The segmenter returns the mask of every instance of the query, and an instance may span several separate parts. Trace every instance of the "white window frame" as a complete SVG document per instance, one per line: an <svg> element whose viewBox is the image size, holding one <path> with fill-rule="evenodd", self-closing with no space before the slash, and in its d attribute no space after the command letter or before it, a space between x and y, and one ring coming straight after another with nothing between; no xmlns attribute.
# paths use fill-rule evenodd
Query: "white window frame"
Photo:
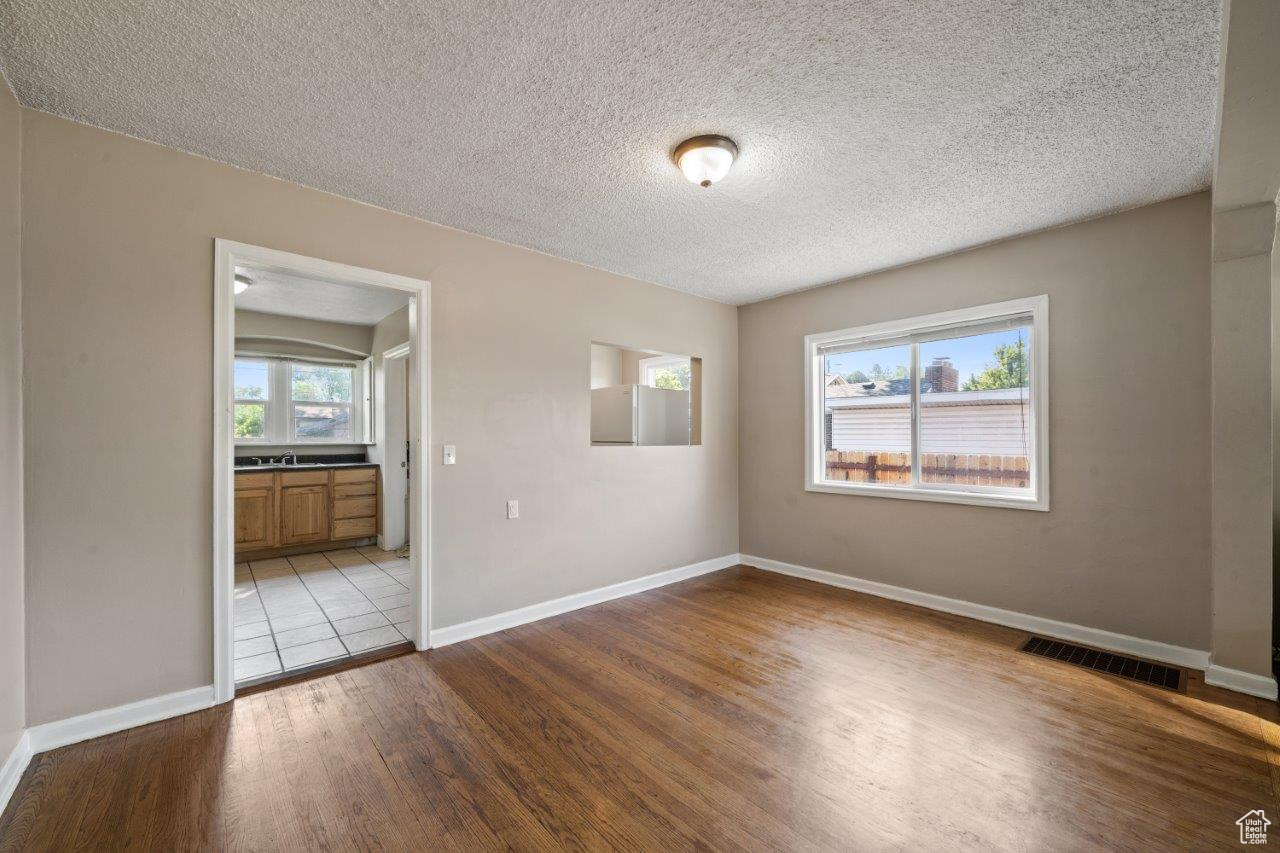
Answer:
<svg viewBox="0 0 1280 853"><path fill-rule="evenodd" d="M265 399L256 399L234 397L233 402L233 407L245 404L259 404L264 407L263 428L263 436L258 438L235 437L234 441L237 446L244 445L271 445L273 404L274 400L273 372L270 359L262 356L236 355L235 361L262 363L267 366L267 386Z"/></svg>
<svg viewBox="0 0 1280 853"><path fill-rule="evenodd" d="M655 356L638 360L638 383L654 388L650 379L650 372L666 367L673 367L686 366L691 368L691 358L683 356Z"/></svg>
<svg viewBox="0 0 1280 853"><path fill-rule="evenodd" d="M804 338L805 390L805 487L806 491L1049 511L1049 478L1048 295L1039 296L810 335ZM914 338L1018 316L1029 316L1031 328L1030 407L1031 463L1030 490L985 486L957 487L953 484L928 484L919 481L920 461L919 428L920 390L919 342ZM910 343L912 363L911 400L911 484L905 485L826 481L825 443L823 433L825 406L825 363L822 349L836 343L868 347Z"/></svg>
<svg viewBox="0 0 1280 853"><path fill-rule="evenodd" d="M266 362L268 366L268 399L264 401L236 399L235 404L265 402L264 438L234 438L235 446L339 446L368 445L373 443L373 409L370 359L356 360L327 359L281 355L238 352L235 356L236 361ZM310 365L344 367L353 369L352 402L334 404L314 401L294 400L292 396L292 370L294 365ZM293 414L295 403L302 405L334 405L350 407L351 435L349 439L305 438L297 436Z"/></svg>

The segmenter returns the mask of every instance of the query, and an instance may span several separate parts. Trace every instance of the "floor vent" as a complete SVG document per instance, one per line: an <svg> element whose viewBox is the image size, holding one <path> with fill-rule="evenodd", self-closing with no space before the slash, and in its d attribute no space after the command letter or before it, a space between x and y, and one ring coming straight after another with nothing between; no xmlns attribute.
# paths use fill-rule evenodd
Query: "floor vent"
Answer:
<svg viewBox="0 0 1280 853"><path fill-rule="evenodd" d="M1033 636L1023 646L1021 651L1123 678L1175 691L1181 690L1183 686L1183 670L1120 655L1075 645L1060 641Z"/></svg>

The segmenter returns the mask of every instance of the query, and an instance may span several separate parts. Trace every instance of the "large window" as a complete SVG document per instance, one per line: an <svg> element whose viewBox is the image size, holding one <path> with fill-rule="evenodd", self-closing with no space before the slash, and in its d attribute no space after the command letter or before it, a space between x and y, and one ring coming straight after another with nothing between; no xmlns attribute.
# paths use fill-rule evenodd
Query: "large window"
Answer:
<svg viewBox="0 0 1280 853"><path fill-rule="evenodd" d="M326 363L270 358L237 357L234 366L234 435L237 444L364 444L371 437L368 363Z"/></svg>
<svg viewBox="0 0 1280 853"><path fill-rule="evenodd" d="M807 388L807 457L806 488L810 490L1048 510L1047 364L1047 296L1028 299L808 336L806 340Z"/></svg>

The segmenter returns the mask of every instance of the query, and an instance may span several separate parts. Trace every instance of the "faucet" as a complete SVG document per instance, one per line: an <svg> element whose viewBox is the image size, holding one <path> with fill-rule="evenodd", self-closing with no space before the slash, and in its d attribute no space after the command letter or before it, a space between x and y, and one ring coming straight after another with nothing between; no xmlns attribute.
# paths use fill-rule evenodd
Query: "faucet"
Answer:
<svg viewBox="0 0 1280 853"><path fill-rule="evenodd" d="M287 451L280 456L280 464L284 465L292 463L296 465L296 456L293 451Z"/></svg>

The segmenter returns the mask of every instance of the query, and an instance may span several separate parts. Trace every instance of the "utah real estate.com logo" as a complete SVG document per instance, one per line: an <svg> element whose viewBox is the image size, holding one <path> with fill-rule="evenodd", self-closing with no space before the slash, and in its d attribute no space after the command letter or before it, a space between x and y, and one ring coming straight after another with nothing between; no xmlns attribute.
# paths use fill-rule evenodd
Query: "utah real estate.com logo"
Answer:
<svg viewBox="0 0 1280 853"><path fill-rule="evenodd" d="M1255 809L1236 821L1240 832L1240 843L1254 845L1267 843L1267 828L1271 823L1266 817L1263 809Z"/></svg>

